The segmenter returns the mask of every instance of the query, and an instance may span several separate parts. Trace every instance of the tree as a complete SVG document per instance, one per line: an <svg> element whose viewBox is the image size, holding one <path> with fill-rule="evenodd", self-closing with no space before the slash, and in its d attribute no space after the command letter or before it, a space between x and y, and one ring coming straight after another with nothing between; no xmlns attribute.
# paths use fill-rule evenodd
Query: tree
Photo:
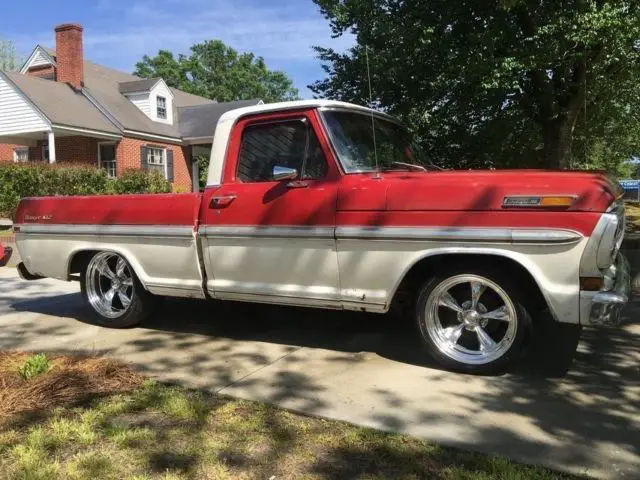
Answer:
<svg viewBox="0 0 640 480"><path fill-rule="evenodd" d="M5 40L0 37L0 71L11 71L18 70L20 67L22 62L18 54L14 44L10 40Z"/></svg>
<svg viewBox="0 0 640 480"><path fill-rule="evenodd" d="M221 101L249 100L259 98L266 102L293 100L298 98L298 90L293 87L293 82L285 73L268 69L262 57L257 57L251 53L240 53L218 40L193 45L189 57L181 54L176 58L170 51L162 50L154 57L145 56L136 65L135 75L147 78L161 77L171 86L190 93Z"/></svg>
<svg viewBox="0 0 640 480"><path fill-rule="evenodd" d="M345 53L315 47L329 77L310 86L316 95L364 103L369 101L365 59L368 50L372 75L373 102L409 123L433 160L445 165L468 166L540 166L564 168L586 162L598 144L614 142L618 161L629 159L640 138L640 6L635 0L569 0L561 2L530 0L440 0L420 1L384 0L314 0L331 24L335 36L351 31L356 35L357 45Z"/></svg>

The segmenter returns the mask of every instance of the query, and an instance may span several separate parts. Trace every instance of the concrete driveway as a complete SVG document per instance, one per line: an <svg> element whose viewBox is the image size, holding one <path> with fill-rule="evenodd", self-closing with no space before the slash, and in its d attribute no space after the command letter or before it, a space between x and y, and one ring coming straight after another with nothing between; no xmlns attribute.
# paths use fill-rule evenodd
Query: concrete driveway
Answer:
<svg viewBox="0 0 640 480"><path fill-rule="evenodd" d="M86 316L76 284L49 280L22 282L12 269L0 268L0 348L55 352L102 352L134 364L154 378L243 398L267 402L294 410L389 430L397 430L438 442L471 450L502 454L518 460L605 478L640 478L640 327L636 325L618 330L586 330L573 369L564 378L548 378L534 370L532 360L507 376L486 378L461 375L438 370L420 351L411 327L383 316L225 303L165 300L158 315L143 328L115 331L84 323ZM631 306L626 315L637 316L640 306Z"/></svg>

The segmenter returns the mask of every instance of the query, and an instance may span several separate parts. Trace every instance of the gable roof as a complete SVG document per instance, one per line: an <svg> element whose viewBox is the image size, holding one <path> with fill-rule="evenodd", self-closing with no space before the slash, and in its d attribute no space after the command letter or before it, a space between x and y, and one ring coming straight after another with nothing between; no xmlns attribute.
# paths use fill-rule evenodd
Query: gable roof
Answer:
<svg viewBox="0 0 640 480"><path fill-rule="evenodd" d="M51 65L56 67L56 63L54 58L55 54L51 55L51 50L47 48L40 45L37 45L31 54L24 63L20 70L20 73L24 73L30 68Z"/></svg>
<svg viewBox="0 0 640 480"><path fill-rule="evenodd" d="M139 81L138 77L85 61L84 66L84 91L93 98L106 115L113 119L125 133L129 131L177 139L181 138L176 112L180 101L174 97L174 125L156 122L152 120L119 91L119 84L124 82ZM209 100L201 99L203 103L213 103Z"/></svg>
<svg viewBox="0 0 640 480"><path fill-rule="evenodd" d="M153 87L160 79L143 79L137 76L96 64L84 59L84 85L83 92L86 96L75 92L65 84L19 74L14 75L27 79L20 83L30 84L32 88L27 87L29 92L24 92L28 97L35 96L48 106L44 107L56 118L68 120L67 115L77 118L74 125L86 120L95 126L102 125L103 131L111 132L115 130L122 134L131 133L144 134L178 140L182 138L178 108L202 105L211 105L217 103L211 100L184 92L170 87L173 97L174 121L173 125L153 121L121 93L121 86L124 85L125 90L136 87L138 92ZM35 49L41 49L55 61L56 54L54 50L38 45ZM48 96L59 99L58 103L45 101ZM51 118L52 123L58 123L57 119ZM101 117L103 121L97 121L94 117ZM71 97L81 97L82 102ZM28 80L40 80L37 84ZM60 93L65 89L69 93Z"/></svg>
<svg viewBox="0 0 640 480"><path fill-rule="evenodd" d="M80 93L76 92L67 85L53 81L25 75L15 72L4 73L9 80L52 124L56 125L93 130L116 134L122 133L119 129L94 107L88 99Z"/></svg>
<svg viewBox="0 0 640 480"><path fill-rule="evenodd" d="M262 100L256 99L243 101L217 103L179 108L180 129L182 134L185 139L190 139L209 137L213 136L219 118L228 111L235 109L262 104Z"/></svg>
<svg viewBox="0 0 640 480"><path fill-rule="evenodd" d="M119 90L122 94L138 92L147 91L151 90L156 84L163 79L159 78L145 79L125 82L119 83Z"/></svg>
<svg viewBox="0 0 640 480"><path fill-rule="evenodd" d="M82 91L78 92L66 84L23 74L29 67L32 60L49 62L55 66L56 51L38 44L20 72L6 74L10 81L53 125L70 127L118 135L130 135L179 141L212 138L218 121L225 113L235 109L258 106L264 103L260 99L220 103L170 87L173 98L173 125L153 121L124 95L132 93L148 91L164 80L160 78L146 79L84 60L84 79Z"/></svg>

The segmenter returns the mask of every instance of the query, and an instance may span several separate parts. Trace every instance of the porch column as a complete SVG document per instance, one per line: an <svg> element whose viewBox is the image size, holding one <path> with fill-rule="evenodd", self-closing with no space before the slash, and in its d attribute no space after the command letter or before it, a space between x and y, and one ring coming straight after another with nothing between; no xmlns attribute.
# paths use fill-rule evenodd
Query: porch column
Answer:
<svg viewBox="0 0 640 480"><path fill-rule="evenodd" d="M55 135L54 135L53 131L49 131L48 134L48 139L49 159L49 163L55 163L56 161L55 139Z"/></svg>

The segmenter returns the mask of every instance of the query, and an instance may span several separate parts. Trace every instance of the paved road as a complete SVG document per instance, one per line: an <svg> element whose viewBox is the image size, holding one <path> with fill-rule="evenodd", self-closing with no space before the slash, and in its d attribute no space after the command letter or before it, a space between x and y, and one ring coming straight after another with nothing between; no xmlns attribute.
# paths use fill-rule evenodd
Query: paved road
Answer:
<svg viewBox="0 0 640 480"><path fill-rule="evenodd" d="M499 453L519 460L604 478L640 478L640 326L608 331L586 330L574 366L564 378L549 378L533 370L529 361L507 376L487 378L459 375L440 370L422 356L410 327L382 316L239 304L172 300L164 303L160 313L146 327L120 331L101 328L85 323L86 315L79 296L77 284L52 281L22 282L11 269L0 268L0 348L56 352L102 352L132 363L158 379L279 405L293 410L420 436L441 443L478 451ZM640 312L640 306L632 306L626 315L633 316Z"/></svg>

